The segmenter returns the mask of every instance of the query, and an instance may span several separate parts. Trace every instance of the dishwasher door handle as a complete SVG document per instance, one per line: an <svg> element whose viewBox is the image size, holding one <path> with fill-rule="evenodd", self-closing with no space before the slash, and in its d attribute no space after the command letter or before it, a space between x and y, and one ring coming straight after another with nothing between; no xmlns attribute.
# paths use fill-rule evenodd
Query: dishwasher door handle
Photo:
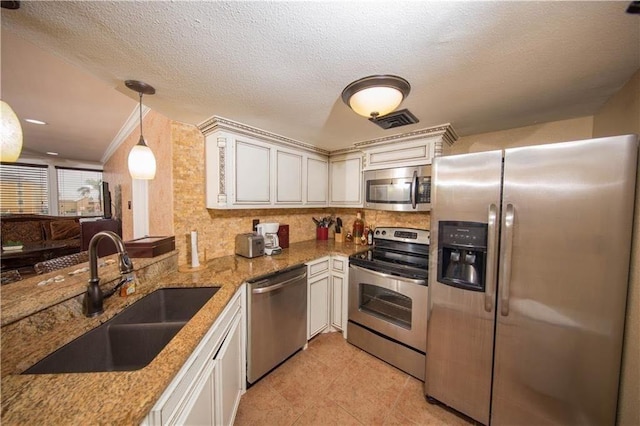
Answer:
<svg viewBox="0 0 640 426"><path fill-rule="evenodd" d="M301 279L306 278L306 272L295 277L289 279L282 282L278 282L270 286L252 289L252 294L262 294L266 293L271 292L289 285L293 282ZM253 284L261 284L266 282L269 280L265 280Z"/></svg>

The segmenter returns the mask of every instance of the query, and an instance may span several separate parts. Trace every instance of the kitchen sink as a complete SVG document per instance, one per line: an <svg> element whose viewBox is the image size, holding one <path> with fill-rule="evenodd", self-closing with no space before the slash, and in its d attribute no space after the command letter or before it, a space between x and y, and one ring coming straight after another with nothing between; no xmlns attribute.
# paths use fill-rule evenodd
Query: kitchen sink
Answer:
<svg viewBox="0 0 640 426"><path fill-rule="evenodd" d="M133 304L114 317L111 321L116 324L160 323L173 322L185 322L191 319L200 309L219 289L219 287L190 287L186 288L167 288L156 290Z"/></svg>
<svg viewBox="0 0 640 426"><path fill-rule="evenodd" d="M26 370L23 374L42 374L123 371L137 370L147 366L180 330L220 288L218 287L200 287L196 288L167 288L158 290L139 300L105 323L81 336L59 349Z"/></svg>

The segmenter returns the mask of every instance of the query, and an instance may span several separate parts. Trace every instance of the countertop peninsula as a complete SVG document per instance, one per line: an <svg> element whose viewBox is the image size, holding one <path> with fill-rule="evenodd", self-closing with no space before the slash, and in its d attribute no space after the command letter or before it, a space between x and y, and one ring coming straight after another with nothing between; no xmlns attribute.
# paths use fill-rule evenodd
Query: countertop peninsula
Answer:
<svg viewBox="0 0 640 426"><path fill-rule="evenodd" d="M18 320L14 306L20 306L28 311L38 313L42 306L29 307L23 291L8 301L2 288L3 308L14 309L9 317L3 314L1 403L2 407L1 424L138 424L142 421L243 282L261 276L332 254L347 256L367 248L353 243L336 243L332 240L324 241L311 240L293 244L279 255L247 259L237 256L227 256L207 261L207 269L196 272L170 272L140 285L135 294L127 298L113 297L105 301L105 312L97 319L83 318L81 311L81 296L73 293L78 289L62 288L63 295L57 295L53 284L47 291L50 300L67 299L63 314L69 317L63 327L36 323L28 317ZM157 289L167 287L194 287L220 285L220 289L184 327L148 366L137 371L38 375L20 375L19 373L33 364L33 359L21 366L15 359L25 348L20 346L34 346L32 342L18 340L23 327L37 327L42 342L49 341L56 343L38 345L39 359L71 340L112 317L130 304ZM33 286L40 280L32 277ZM35 357L31 348L30 357Z"/></svg>

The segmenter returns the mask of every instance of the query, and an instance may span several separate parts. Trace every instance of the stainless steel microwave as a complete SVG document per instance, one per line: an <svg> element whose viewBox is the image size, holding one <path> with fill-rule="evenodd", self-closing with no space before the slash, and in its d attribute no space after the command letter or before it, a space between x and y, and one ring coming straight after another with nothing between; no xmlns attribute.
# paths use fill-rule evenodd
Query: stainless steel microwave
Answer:
<svg viewBox="0 0 640 426"><path fill-rule="evenodd" d="M431 207L431 165L424 166L387 169L368 171L364 172L364 180L365 208L381 210L400 211L428 211Z"/></svg>

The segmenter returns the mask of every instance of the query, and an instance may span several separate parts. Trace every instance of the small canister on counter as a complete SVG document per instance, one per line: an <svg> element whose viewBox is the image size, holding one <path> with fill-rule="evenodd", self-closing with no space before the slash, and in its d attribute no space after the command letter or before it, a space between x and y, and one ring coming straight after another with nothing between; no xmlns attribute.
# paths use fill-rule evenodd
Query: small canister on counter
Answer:
<svg viewBox="0 0 640 426"><path fill-rule="evenodd" d="M289 225L287 224L280 224L277 234L278 235L279 243L280 247L284 249L289 247Z"/></svg>

